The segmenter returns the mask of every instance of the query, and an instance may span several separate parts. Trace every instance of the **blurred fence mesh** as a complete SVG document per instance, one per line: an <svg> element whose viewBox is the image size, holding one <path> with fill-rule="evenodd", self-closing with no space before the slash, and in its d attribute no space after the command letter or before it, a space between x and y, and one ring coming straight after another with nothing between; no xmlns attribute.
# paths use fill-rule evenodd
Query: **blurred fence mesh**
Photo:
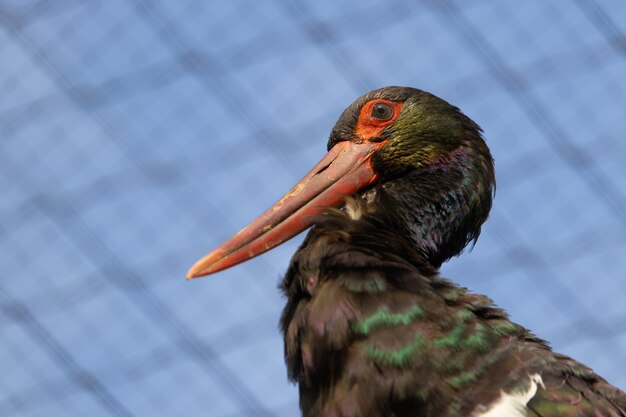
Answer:
<svg viewBox="0 0 626 417"><path fill-rule="evenodd" d="M206 279L185 284L184 273L194 260L266 209L322 156L328 131L344 107L367 90L386 85L409 85L428 90L455 104L482 126L497 163L498 189L494 210L475 249L446 265L443 274L491 298L556 348L586 363L617 385L626 388L626 124L626 2L617 0L527 1L381 1L342 2L153 0L0 0L0 189L0 256L3 274L0 286L0 416L172 416L296 415L297 390L287 383L277 322L283 303L275 286L299 238L255 260Z"/></svg>

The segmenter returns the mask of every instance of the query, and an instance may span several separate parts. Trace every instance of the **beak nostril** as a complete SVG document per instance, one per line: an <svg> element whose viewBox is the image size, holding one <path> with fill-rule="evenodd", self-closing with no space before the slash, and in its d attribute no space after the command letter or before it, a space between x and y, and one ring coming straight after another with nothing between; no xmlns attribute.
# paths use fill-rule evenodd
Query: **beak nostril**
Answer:
<svg viewBox="0 0 626 417"><path fill-rule="evenodd" d="M329 163L326 165L321 167L315 174L316 175L320 174L325 171L329 168L331 164Z"/></svg>

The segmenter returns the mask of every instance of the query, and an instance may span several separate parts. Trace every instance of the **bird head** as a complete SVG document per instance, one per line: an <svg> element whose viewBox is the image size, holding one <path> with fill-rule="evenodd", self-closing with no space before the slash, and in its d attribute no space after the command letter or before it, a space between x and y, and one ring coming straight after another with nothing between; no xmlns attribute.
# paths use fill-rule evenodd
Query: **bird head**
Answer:
<svg viewBox="0 0 626 417"><path fill-rule="evenodd" d="M284 242L312 225L317 217L329 208L344 206L347 196L362 197L369 203L368 214L383 210L434 266L438 266L447 259L459 253L468 243L477 238L490 210L495 183L493 162L478 125L444 100L421 90L405 87L388 87L372 91L359 98L345 110L332 130L328 144L328 152L312 170L273 206L250 224L196 263L189 271L188 279L220 271L256 256Z"/></svg>

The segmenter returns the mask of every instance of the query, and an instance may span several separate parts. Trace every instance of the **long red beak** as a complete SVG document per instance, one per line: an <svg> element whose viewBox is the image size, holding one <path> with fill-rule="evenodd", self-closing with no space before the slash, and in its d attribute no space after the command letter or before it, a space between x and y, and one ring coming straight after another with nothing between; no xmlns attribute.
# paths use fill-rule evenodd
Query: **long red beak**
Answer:
<svg viewBox="0 0 626 417"><path fill-rule="evenodd" d="M374 152L387 142L367 142L359 143L343 141L336 144L309 173L284 196L264 213L250 224L214 250L194 264L187 274L188 279L211 274L238 264L261 254L281 244L312 225L312 217L319 214L326 208L336 206L343 202L344 197L355 193L373 183L377 177L370 160Z"/></svg>

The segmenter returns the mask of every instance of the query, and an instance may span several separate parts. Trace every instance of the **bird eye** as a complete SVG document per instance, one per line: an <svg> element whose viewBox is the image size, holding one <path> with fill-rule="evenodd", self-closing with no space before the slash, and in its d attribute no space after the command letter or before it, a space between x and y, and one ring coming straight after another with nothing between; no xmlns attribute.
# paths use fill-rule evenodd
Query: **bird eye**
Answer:
<svg viewBox="0 0 626 417"><path fill-rule="evenodd" d="M388 104L382 103L376 103L372 108L371 117L378 120L384 121L388 120L392 117L394 113L392 108Z"/></svg>

